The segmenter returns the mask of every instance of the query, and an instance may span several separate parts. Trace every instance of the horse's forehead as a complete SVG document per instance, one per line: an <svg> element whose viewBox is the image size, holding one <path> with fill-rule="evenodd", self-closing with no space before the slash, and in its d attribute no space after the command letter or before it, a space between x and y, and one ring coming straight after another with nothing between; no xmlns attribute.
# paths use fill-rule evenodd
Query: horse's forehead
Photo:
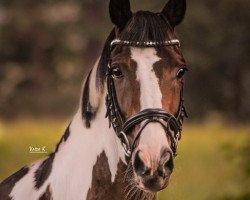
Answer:
<svg viewBox="0 0 250 200"><path fill-rule="evenodd" d="M155 63L161 60L161 59L157 54L157 52L155 48L144 48L132 47L130 48L131 54L131 59L132 59L139 65L143 65L149 67L154 65L154 63Z"/></svg>
<svg viewBox="0 0 250 200"><path fill-rule="evenodd" d="M147 71L151 70L155 72L158 78L162 78L164 76L166 77L170 73L172 69L177 68L181 66L186 66L186 63L184 58L179 48L173 47L154 48L154 47L150 48L146 48L130 47L130 58L135 62L137 67L142 68Z"/></svg>

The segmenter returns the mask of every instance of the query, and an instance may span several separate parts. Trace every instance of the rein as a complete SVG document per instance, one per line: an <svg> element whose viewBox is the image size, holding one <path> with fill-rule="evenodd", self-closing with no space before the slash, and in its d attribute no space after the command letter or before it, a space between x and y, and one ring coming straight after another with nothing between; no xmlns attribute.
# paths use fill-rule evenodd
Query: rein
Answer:
<svg viewBox="0 0 250 200"><path fill-rule="evenodd" d="M177 150L178 142L181 138L182 126L184 118L188 117L184 105L184 98L183 93L184 87L184 83L182 82L181 94L180 99L181 97L179 108L176 116L164 110L157 108L152 108L143 110L139 112L130 118L126 120L123 115L119 106L117 99L111 65L112 61L110 58L107 70L107 86L106 107L107 109L106 116L109 120L109 126L114 128L114 130L121 141L126 155L127 157L131 157L133 151L136 147L137 142L141 135L145 127L150 123L159 123L163 128L171 143L171 148L174 158L177 154ZM180 44L179 40L175 39L162 42L133 42L116 39L110 43L110 53L115 45L133 46L140 47L172 46L176 45L180 48ZM128 137L129 133L135 126L141 124L141 126L132 144L130 144Z"/></svg>

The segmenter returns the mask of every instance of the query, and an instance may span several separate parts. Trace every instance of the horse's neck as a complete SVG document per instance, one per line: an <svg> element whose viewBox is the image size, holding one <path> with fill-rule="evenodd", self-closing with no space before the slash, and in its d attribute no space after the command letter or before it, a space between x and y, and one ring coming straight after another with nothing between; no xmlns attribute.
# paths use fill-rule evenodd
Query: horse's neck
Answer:
<svg viewBox="0 0 250 200"><path fill-rule="evenodd" d="M105 101L105 92L100 96L96 96L97 91L91 91L96 88L95 85L95 68L94 68L88 82L87 80L84 85L88 84L89 95L90 104L97 107L95 108L96 112L87 124L86 120L83 116L82 105L73 119L66 134L61 141L58 147L55 158L55 168L61 171L65 171L68 179L74 179L75 183L76 187L71 189L78 193L81 191L81 196L86 196L86 199L105 199L99 197L104 196L111 195L115 199L120 199L119 196L122 193L123 173L126 168L125 156L121 144L112 128L109 127L108 121L105 117L106 112ZM84 87L85 91L88 88ZM111 196L110 197L106 199L111 199ZM94 97L90 95L96 95ZM83 96L82 98L87 98Z"/></svg>

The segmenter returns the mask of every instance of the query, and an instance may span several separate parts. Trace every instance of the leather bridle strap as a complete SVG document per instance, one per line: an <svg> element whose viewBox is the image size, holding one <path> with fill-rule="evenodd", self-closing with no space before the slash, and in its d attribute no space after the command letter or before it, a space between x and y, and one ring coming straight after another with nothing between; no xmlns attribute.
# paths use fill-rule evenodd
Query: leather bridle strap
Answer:
<svg viewBox="0 0 250 200"><path fill-rule="evenodd" d="M177 121L173 115L161 109L146 109L138 113L134 116L127 120L123 126L123 131L126 132L130 130L130 128L134 127L135 125L140 123L147 119L153 119L151 120L158 119L162 119L168 122L172 121L173 129L176 131L180 131L180 125Z"/></svg>
<svg viewBox="0 0 250 200"><path fill-rule="evenodd" d="M120 125L125 123L123 122L125 121L119 106L118 103L115 89L114 82L111 72L110 66L108 67L107 78L107 89L108 93L106 97L106 106L107 110L106 115L106 119L108 116L109 120L109 126L111 126L112 125L116 133L118 133Z"/></svg>
<svg viewBox="0 0 250 200"><path fill-rule="evenodd" d="M143 129L150 123L160 123L163 128L164 129L167 136L170 140L171 142L171 146L174 156L176 155L176 151L177 143L179 139L179 134L181 131L181 125L176 119L173 115L161 109L145 109L134 116L127 120L123 126L122 130L119 132L118 137L124 140L123 143L125 147L126 154L128 155L132 153L136 146L136 144L142 133ZM133 129L137 124L141 124L141 127L137 133L132 145L128 144L124 136L129 134L129 131ZM174 134L170 133L174 132Z"/></svg>

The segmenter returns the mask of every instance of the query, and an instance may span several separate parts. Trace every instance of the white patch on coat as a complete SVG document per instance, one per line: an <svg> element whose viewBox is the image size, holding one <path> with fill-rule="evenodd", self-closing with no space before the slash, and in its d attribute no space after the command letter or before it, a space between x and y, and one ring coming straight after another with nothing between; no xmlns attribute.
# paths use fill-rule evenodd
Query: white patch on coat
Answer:
<svg viewBox="0 0 250 200"><path fill-rule="evenodd" d="M89 81L89 99L90 103L93 108L98 108L99 105L101 100L101 91L97 85L96 77L97 73L98 65L99 67L100 58L98 58L93 68L92 69L90 76ZM88 75L87 75L84 80L84 82L82 88L81 92L82 91L80 99L80 107L82 110L82 101L85 85L87 81L88 77Z"/></svg>
<svg viewBox="0 0 250 200"><path fill-rule="evenodd" d="M97 62L95 64L91 74L89 86L90 86L90 91L89 89L90 95L89 93L90 102L92 106L92 107L97 108L99 105L101 98L101 96L99 88L97 85L96 77L97 73L98 66L99 64L100 58L98 58Z"/></svg>
<svg viewBox="0 0 250 200"><path fill-rule="evenodd" d="M141 95L140 100L141 106L141 110L149 108L162 108L162 95L159 84L159 81L153 69L153 64L160 60L160 59L157 55L155 48L131 48L131 57L137 64L137 73L136 71L137 79L140 84L140 89Z"/></svg>

